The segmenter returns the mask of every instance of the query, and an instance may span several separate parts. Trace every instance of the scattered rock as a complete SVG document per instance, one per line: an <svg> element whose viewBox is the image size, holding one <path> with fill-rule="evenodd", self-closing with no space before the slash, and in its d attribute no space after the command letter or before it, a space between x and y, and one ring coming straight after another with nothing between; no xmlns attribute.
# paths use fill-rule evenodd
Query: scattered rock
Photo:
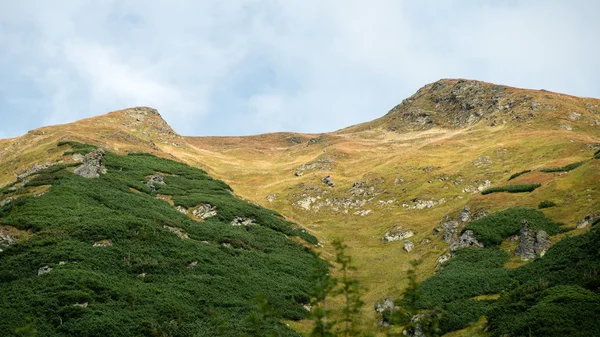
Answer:
<svg viewBox="0 0 600 337"><path fill-rule="evenodd" d="M403 203L402 207L413 210L414 209L428 209L442 204L446 202L446 198L442 198L442 199L435 201L437 200L430 200L414 199L412 200L413 204Z"/></svg>
<svg viewBox="0 0 600 337"><path fill-rule="evenodd" d="M317 144L321 142L322 142L322 136L317 137L319 138L313 138L309 139L308 144L307 142L307 146L309 146Z"/></svg>
<svg viewBox="0 0 600 337"><path fill-rule="evenodd" d="M394 184L396 185L405 183L404 182L404 179L400 177L396 177L394 180Z"/></svg>
<svg viewBox="0 0 600 337"><path fill-rule="evenodd" d="M148 181L147 181L146 185L152 189L156 189L155 184L159 184L163 185L165 184L164 179L164 175L162 174L155 174L148 177L147 176Z"/></svg>
<svg viewBox="0 0 600 337"><path fill-rule="evenodd" d="M328 186L333 188L335 186L330 176L326 176L326 177L322 179L322 183L326 184Z"/></svg>
<svg viewBox="0 0 600 337"><path fill-rule="evenodd" d="M104 150L98 148L85 155L83 160L83 164L75 169L74 173L86 178L98 178L102 174L106 174L106 169L102 165L102 161L104 154Z"/></svg>
<svg viewBox="0 0 600 337"><path fill-rule="evenodd" d="M113 244L114 243L110 240L106 239L104 240L98 241L93 244L93 247L103 247L112 246Z"/></svg>
<svg viewBox="0 0 600 337"><path fill-rule="evenodd" d="M571 112L569 115L569 119L573 121L576 121L580 119L581 118L581 114L575 112Z"/></svg>
<svg viewBox="0 0 600 337"><path fill-rule="evenodd" d="M474 166L479 167L483 167L488 166L492 164L492 161L490 157L488 156L480 156L473 164Z"/></svg>
<svg viewBox="0 0 600 337"><path fill-rule="evenodd" d="M77 303L73 304L74 307L78 307L87 308L88 306L88 302L85 302L81 303Z"/></svg>
<svg viewBox="0 0 600 337"><path fill-rule="evenodd" d="M216 206L206 203L208 204L203 204L199 206L192 210L192 214L196 217L203 219L207 219L207 218L215 216L218 214Z"/></svg>
<svg viewBox="0 0 600 337"><path fill-rule="evenodd" d="M272 202L276 200L278 196L278 194L276 193L272 193L270 194L266 197L266 199L267 201Z"/></svg>
<svg viewBox="0 0 600 337"><path fill-rule="evenodd" d="M567 124L562 123L558 124L558 127L568 131L572 131L572 126L571 126Z"/></svg>
<svg viewBox="0 0 600 337"><path fill-rule="evenodd" d="M38 269L38 276L50 273L50 272L54 269L49 266L44 266Z"/></svg>
<svg viewBox="0 0 600 337"><path fill-rule="evenodd" d="M178 205L174 207L176 208L175 209L183 214L186 214L187 216L188 210L182 206Z"/></svg>
<svg viewBox="0 0 600 337"><path fill-rule="evenodd" d="M398 241L414 236L414 232L411 230L405 230L404 231L403 226L397 226L391 230L387 231L384 235L381 240L385 243L387 242Z"/></svg>
<svg viewBox="0 0 600 337"><path fill-rule="evenodd" d="M599 218L600 218L600 212L594 214L592 213L587 215L581 220L577 223L577 228L584 228L591 225L591 224Z"/></svg>
<svg viewBox="0 0 600 337"><path fill-rule="evenodd" d="M483 244L479 242L478 241L475 237L474 232L471 230L466 230L465 233L464 231L455 243L454 241L450 247L450 251L453 252L459 249L468 247L483 248Z"/></svg>
<svg viewBox="0 0 600 337"><path fill-rule="evenodd" d="M470 193L475 194L473 193L478 193L490 187L491 185L491 181L489 180L477 180L473 182L473 185L468 186L462 189L463 194L464 193Z"/></svg>
<svg viewBox="0 0 600 337"><path fill-rule="evenodd" d="M232 221L231 224L233 226L249 226L255 224L255 223L253 219L236 216Z"/></svg>
<svg viewBox="0 0 600 337"><path fill-rule="evenodd" d="M187 233L182 229L177 227L172 227L168 226L164 225L166 226L162 226L171 232L177 235L179 238L184 239L189 239L189 237Z"/></svg>
<svg viewBox="0 0 600 337"><path fill-rule="evenodd" d="M371 210L359 210L353 213L354 215L365 216L371 213L373 211Z"/></svg>
<svg viewBox="0 0 600 337"><path fill-rule="evenodd" d="M519 244L514 254L521 257L521 260L525 261L533 259L538 255L542 256L551 244L547 233L542 230L531 230L527 220L523 220L523 222L519 237Z"/></svg>
<svg viewBox="0 0 600 337"><path fill-rule="evenodd" d="M406 252L410 252L414 247L414 243L409 240L405 240L407 241L404 241L403 248Z"/></svg>
<svg viewBox="0 0 600 337"><path fill-rule="evenodd" d="M442 255L437 259L437 263L439 267L440 266L444 263L451 259L452 255L453 257L452 253L446 253Z"/></svg>

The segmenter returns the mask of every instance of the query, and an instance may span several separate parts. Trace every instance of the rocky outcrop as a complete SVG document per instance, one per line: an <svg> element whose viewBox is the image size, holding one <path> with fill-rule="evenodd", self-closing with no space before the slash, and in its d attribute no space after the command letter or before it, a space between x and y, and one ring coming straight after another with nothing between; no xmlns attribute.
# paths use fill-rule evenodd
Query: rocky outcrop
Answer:
<svg viewBox="0 0 600 337"><path fill-rule="evenodd" d="M38 276L39 276L50 273L53 269L52 267L48 266L44 266L38 269Z"/></svg>
<svg viewBox="0 0 600 337"><path fill-rule="evenodd" d="M404 230L403 226L396 226L396 227L390 230L385 233L381 240L385 243L389 242L398 241L414 236L414 232L411 230Z"/></svg>
<svg viewBox="0 0 600 337"><path fill-rule="evenodd" d="M278 196L278 194L276 193L270 193L266 198L266 199L268 202L272 202L276 200Z"/></svg>
<svg viewBox="0 0 600 337"><path fill-rule="evenodd" d="M101 148L97 148L84 156L83 164L75 169L74 173L83 177L88 178L98 178L102 174L106 174L106 169L102 165L102 161L104 156L104 152Z"/></svg>
<svg viewBox="0 0 600 337"><path fill-rule="evenodd" d="M584 228L588 226L590 226L598 219L600 219L600 212L598 213L591 213L587 215L581 220L577 223L577 228Z"/></svg>
<svg viewBox="0 0 600 337"><path fill-rule="evenodd" d="M241 217L238 216L233 219L231 223L232 226L249 226L255 224L254 219L249 218Z"/></svg>
<svg viewBox="0 0 600 337"><path fill-rule="evenodd" d="M406 202L402 204L402 207L412 210L418 209L417 210L433 208L434 207L442 204L446 202L446 198L442 198L438 200L431 200L413 199L410 204Z"/></svg>
<svg viewBox="0 0 600 337"><path fill-rule="evenodd" d="M176 208L175 209L181 213L184 214L188 215L188 211L185 207L178 205L174 207Z"/></svg>
<svg viewBox="0 0 600 337"><path fill-rule="evenodd" d="M520 256L523 261L534 259L538 256L543 256L546 251L551 245L548 234L542 230L531 230L530 225L527 220L523 220L523 222L519 237L519 244L515 252L515 256Z"/></svg>
<svg viewBox="0 0 600 337"><path fill-rule="evenodd" d="M472 183L474 184L464 187L462 190L463 193L469 193L473 194L481 192L486 189L490 187L492 185L490 180L477 180Z"/></svg>
<svg viewBox="0 0 600 337"><path fill-rule="evenodd" d="M157 189L156 188L155 185L157 184L164 185L165 183L164 179L164 175L159 173L160 174L155 174L147 177L147 181L146 185L152 189L153 190Z"/></svg>
<svg viewBox="0 0 600 337"><path fill-rule="evenodd" d="M466 230L466 231L462 233L458 240L452 243L450 247L450 252L454 252L459 249L464 248L472 247L475 248L483 248L483 244L479 242L478 241L475 237L474 232L471 230Z"/></svg>
<svg viewBox="0 0 600 337"><path fill-rule="evenodd" d="M0 229L0 253L7 247L13 244L24 237L27 232L19 230L11 226L2 226Z"/></svg>
<svg viewBox="0 0 600 337"><path fill-rule="evenodd" d="M206 203L208 204L203 204L198 206L192 210L192 215L198 218L205 219L218 215L216 206Z"/></svg>
<svg viewBox="0 0 600 337"><path fill-rule="evenodd" d="M379 302L378 302L374 305L374 309L378 314L382 314L385 311L389 310L393 310L395 306L393 301L389 298L386 298Z"/></svg>
<svg viewBox="0 0 600 337"><path fill-rule="evenodd" d="M107 239L103 240L101 240L94 243L93 246L94 247L105 247L112 246L113 244L113 242L111 240Z"/></svg>
<svg viewBox="0 0 600 337"><path fill-rule="evenodd" d="M49 163L45 163L43 164L36 164L32 165L32 168L18 175L17 176L17 180L21 180L29 176L37 173L53 165L54 164Z"/></svg>

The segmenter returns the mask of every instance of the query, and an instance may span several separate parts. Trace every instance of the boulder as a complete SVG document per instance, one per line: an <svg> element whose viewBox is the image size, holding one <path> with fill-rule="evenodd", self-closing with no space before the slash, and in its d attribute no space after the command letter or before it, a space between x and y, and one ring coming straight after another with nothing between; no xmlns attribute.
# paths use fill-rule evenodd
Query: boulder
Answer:
<svg viewBox="0 0 600 337"><path fill-rule="evenodd" d="M596 220L600 218L600 213L593 213L586 215L582 220L577 223L577 228L584 228L593 224Z"/></svg>
<svg viewBox="0 0 600 337"><path fill-rule="evenodd" d="M522 228L519 235L519 244L514 254L521 257L521 260L525 261L535 259L537 255L543 256L546 251L551 245L548 234L542 230L531 230L527 220L523 220Z"/></svg>
<svg viewBox="0 0 600 337"><path fill-rule="evenodd" d="M267 201L272 202L276 200L278 196L278 194L276 193L272 193L270 194L266 197L266 199Z"/></svg>
<svg viewBox="0 0 600 337"><path fill-rule="evenodd" d="M97 148L84 156L83 164L75 169L74 173L86 178L98 178L102 174L106 174L106 169L102 165L102 161L104 154L104 150Z"/></svg>
<svg viewBox="0 0 600 337"><path fill-rule="evenodd" d="M148 177L147 176L148 181L147 181L146 185L152 189L156 189L155 184L159 184L163 185L165 184L164 179L164 175L162 174L155 174Z"/></svg>
<svg viewBox="0 0 600 337"><path fill-rule="evenodd" d="M54 269L49 266L44 266L38 269L38 276L50 273L50 272Z"/></svg>
<svg viewBox="0 0 600 337"><path fill-rule="evenodd" d="M459 220L462 222L468 222L470 221L472 217L469 206L465 206L461 212L460 211Z"/></svg>
<svg viewBox="0 0 600 337"><path fill-rule="evenodd" d="M93 244L93 247L103 247L112 246L113 244L114 243L110 240L107 239L105 240L98 241Z"/></svg>
<svg viewBox="0 0 600 337"><path fill-rule="evenodd" d="M381 240L385 243L394 241L398 241L414 236L414 232L411 230L405 230L404 231L403 226L396 226L396 227L390 230L385 233Z"/></svg>
<svg viewBox="0 0 600 337"><path fill-rule="evenodd" d="M407 241L404 241L403 249L407 252L410 252L414 247L414 243L409 240L405 240Z"/></svg>
<svg viewBox="0 0 600 337"><path fill-rule="evenodd" d="M374 306L374 310L379 314L380 314L387 310L393 310L395 306L393 301L389 298L385 298L385 299L379 302L377 302Z"/></svg>
<svg viewBox="0 0 600 337"><path fill-rule="evenodd" d="M323 183L330 187L334 187L335 186L330 176L326 176L326 177L322 179L322 183Z"/></svg>

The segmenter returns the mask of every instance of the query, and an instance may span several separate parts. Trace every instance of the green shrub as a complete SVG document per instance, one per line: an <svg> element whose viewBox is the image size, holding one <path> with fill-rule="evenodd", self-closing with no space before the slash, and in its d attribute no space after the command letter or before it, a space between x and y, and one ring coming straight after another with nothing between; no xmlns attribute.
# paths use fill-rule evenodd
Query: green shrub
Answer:
<svg viewBox="0 0 600 337"><path fill-rule="evenodd" d="M577 162L575 163L569 164L565 166L562 167L550 168L541 169L540 171L548 173L557 172L565 172L570 171L574 169L579 167L585 163L583 162Z"/></svg>
<svg viewBox="0 0 600 337"><path fill-rule="evenodd" d="M299 336L280 322L281 318L296 320L305 318L307 314L302 305L309 302L310 278L317 266L326 264L309 249L288 237L299 236L314 244L315 238L273 212L234 198L227 184L211 178L203 171L177 162L148 155L120 156L107 151L103 163L109 171L98 179L88 179L75 175L59 165L44 170L30 180L26 186L52 185L47 193L39 197L20 197L0 208L0 226L8 225L34 233L29 239L9 246L0 254L0 332L14 331L27 324L24 317L31 316L40 336L138 336L143 335L196 336L240 336L247 332L244 320L253 310L252 298L262 293L275 310L276 318L265 323L263 332L284 336ZM194 221L164 201L154 197L158 193L172 195L175 202L190 208L205 202L215 205L219 214L202 222ZM155 190L146 185L146 177L157 172L173 174L165 177L165 185L157 184ZM235 227L229 224L235 216L254 218L255 225ZM169 231L165 226L181 228L190 238L182 239ZM82 153L95 147L70 142L65 144ZM38 269L46 265L54 269L48 274L37 276ZM111 239L112 246L94 247L94 242ZM88 308L73 305L88 302ZM129 189L134 188L143 193L135 193Z"/></svg>
<svg viewBox="0 0 600 337"><path fill-rule="evenodd" d="M517 177L526 173L528 173L532 171L530 170L523 170L525 171L518 172L511 175L508 180L509 181Z"/></svg>
<svg viewBox="0 0 600 337"><path fill-rule="evenodd" d="M545 201L541 201L538 206L539 209L548 208L556 206L556 203L552 201L543 200Z"/></svg>
<svg viewBox="0 0 600 337"><path fill-rule="evenodd" d="M532 229L543 229L550 235L554 235L564 231L560 227L564 224L555 222L544 215L541 211L530 208L510 208L510 209L492 214L477 220L473 221L466 226L462 231L472 230L479 241L483 243L485 247L489 246L500 245L502 241L511 236L519 233L522 226L522 221L527 219Z"/></svg>
<svg viewBox="0 0 600 337"><path fill-rule="evenodd" d="M510 185L498 187L489 188L481 192L482 195L484 195L492 193L503 192L516 193L531 192L541 186L541 184L523 184L521 185Z"/></svg>

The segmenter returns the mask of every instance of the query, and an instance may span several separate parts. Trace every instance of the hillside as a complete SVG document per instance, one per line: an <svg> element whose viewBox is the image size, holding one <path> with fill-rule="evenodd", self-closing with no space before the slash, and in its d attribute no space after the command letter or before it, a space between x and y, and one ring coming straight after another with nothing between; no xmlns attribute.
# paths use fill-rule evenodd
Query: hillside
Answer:
<svg viewBox="0 0 600 337"><path fill-rule="evenodd" d="M244 137L181 137L166 125L155 110L147 108L128 109L70 124L37 129L19 138L0 141L0 184L7 184L36 164L69 162L63 155L64 149L56 146L59 141L76 141L97 146L114 153L145 152L198 167L231 186L238 196L281 213L287 219L300 225L319 240L323 258L333 261L332 241L341 237L350 248L357 270L353 275L366 287L364 316L370 331L380 331L373 305L385 298L398 298L407 285L406 273L413 259L422 259L417 278L424 281L440 269L440 261L450 257L449 250L471 220L508 209L537 208L541 201L555 202L556 206L540 209L544 216L561 225L561 231L549 232L552 244L567 235L579 235L588 232L592 224L581 226L584 217L600 212L600 160L591 159L600 148L600 100L576 97L539 90L526 90L467 80L441 80L424 87L379 119L334 132L314 135L283 133ZM498 249L506 253L499 265L510 268L530 265L514 254L516 243L509 238L517 234L514 227L499 235ZM526 193L480 193L490 188L536 184L536 188ZM290 326L301 332L307 332L307 322L289 321ZM470 221L457 221L465 209ZM408 253L404 248L407 239L413 246ZM414 235L394 241L409 231ZM529 171L510 179L514 173ZM558 169L575 163L582 163L563 169Z"/></svg>

